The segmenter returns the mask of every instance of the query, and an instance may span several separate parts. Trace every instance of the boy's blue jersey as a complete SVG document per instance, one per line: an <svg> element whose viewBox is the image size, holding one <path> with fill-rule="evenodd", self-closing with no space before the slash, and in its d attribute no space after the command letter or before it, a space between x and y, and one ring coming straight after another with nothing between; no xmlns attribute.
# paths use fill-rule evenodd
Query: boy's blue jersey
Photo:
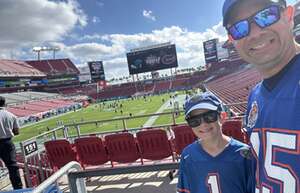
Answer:
<svg viewBox="0 0 300 193"><path fill-rule="evenodd" d="M185 148L181 155L177 192L182 193L253 193L255 185L255 161L248 146L234 139L231 139L228 146L217 156L213 157L203 150L199 142L196 141Z"/></svg>
<svg viewBox="0 0 300 193"><path fill-rule="evenodd" d="M267 89L264 83L260 83L254 88L249 96L246 120L247 129L251 134L250 140L255 152L255 156L258 160L256 192L269 193L300 193L299 181L300 173L300 55L294 57L284 70L280 77L274 85L272 89Z"/></svg>

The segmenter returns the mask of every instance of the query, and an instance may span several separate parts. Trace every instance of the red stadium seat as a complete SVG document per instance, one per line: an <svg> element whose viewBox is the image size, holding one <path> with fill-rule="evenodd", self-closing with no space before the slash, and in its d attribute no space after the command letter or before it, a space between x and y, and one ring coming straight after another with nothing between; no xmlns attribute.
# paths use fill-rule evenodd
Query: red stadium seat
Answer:
<svg viewBox="0 0 300 193"><path fill-rule="evenodd" d="M101 165L105 163L110 160L109 159L108 154L102 141L101 138L94 136L90 136L92 137L79 138L75 139L75 145L77 152L78 157L81 164L84 168L89 165Z"/></svg>
<svg viewBox="0 0 300 193"><path fill-rule="evenodd" d="M245 143L247 143L246 137L246 133L242 130L242 121L240 120L226 120L222 125L222 132L226 135Z"/></svg>
<svg viewBox="0 0 300 193"><path fill-rule="evenodd" d="M140 150L142 159L157 160L159 160L172 156L174 162L174 159L173 153L170 142L168 139L166 131L159 129L150 129L152 130L148 130L140 131L136 134L138 143Z"/></svg>
<svg viewBox="0 0 300 193"><path fill-rule="evenodd" d="M177 155L180 155L183 149L188 145L194 142L197 138L192 130L192 128L187 125L179 125L181 126L176 126L172 128L175 137L174 141L175 151Z"/></svg>
<svg viewBox="0 0 300 193"><path fill-rule="evenodd" d="M109 156L112 166L114 166L114 162L122 163L126 163L135 162L138 158L139 160L140 156L135 139L133 135L129 133L116 133L118 134L113 134L105 136L105 142L108 152Z"/></svg>
<svg viewBox="0 0 300 193"><path fill-rule="evenodd" d="M46 153L51 164L54 170L56 170L62 167L71 161L77 161L76 154L72 148L72 147L68 140L64 139L60 139L58 140L48 141L44 143L45 149L46 149Z"/></svg>

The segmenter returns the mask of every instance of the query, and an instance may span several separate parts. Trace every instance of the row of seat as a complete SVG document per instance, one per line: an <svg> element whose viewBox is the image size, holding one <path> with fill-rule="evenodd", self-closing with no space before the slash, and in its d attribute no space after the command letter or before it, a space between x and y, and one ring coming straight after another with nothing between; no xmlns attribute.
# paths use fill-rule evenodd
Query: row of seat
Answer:
<svg viewBox="0 0 300 193"><path fill-rule="evenodd" d="M19 117L25 117L38 114L38 113L42 113L51 110L61 108L72 105L77 104L73 101L71 100L57 99L47 100L49 99L45 100L35 101L24 103L26 104L21 104L17 106L12 106L7 108L8 111L13 113L14 114Z"/></svg>
<svg viewBox="0 0 300 193"><path fill-rule="evenodd" d="M167 131L160 129L148 129L137 132L135 136L133 134L126 132L106 135L103 139L97 136L93 136L75 139L73 145L68 140L62 139L44 142L45 147L48 158L54 170L57 170L66 164L71 161L79 161L83 167L107 164L108 161L113 168L116 163L120 164L125 163L132 163L138 161L139 159L142 165L146 161L162 160L166 158L172 158L172 161L179 157L184 147L196 140L196 137L191 128L186 125L181 125L171 128L175 136L168 139ZM248 142L245 133L242 129L242 125L240 120L231 120L225 122L222 127L223 133L244 142Z"/></svg>
<svg viewBox="0 0 300 193"><path fill-rule="evenodd" d="M76 87L72 86L68 88L64 87L65 88L57 88L58 92L65 94L71 94L86 93L93 98L104 99L125 96L131 96L138 92L153 92L155 93L172 89L180 89L193 87L197 87L199 83L203 82L205 80L210 77L216 77L214 78L221 77L227 74L231 74L240 66L245 63L239 59L236 61L225 61L212 65L208 70L204 71L197 71L192 74L189 73L180 75L175 75L173 80L162 80L154 82L148 83L147 88L144 86L146 82L139 82L135 83L133 82L111 85L103 90L97 94L95 85L91 85L91 89L86 90L86 89L78 85ZM47 60L48 62L51 60Z"/></svg>
<svg viewBox="0 0 300 193"><path fill-rule="evenodd" d="M160 160L172 156L173 160L174 160L173 154L170 142L168 139L166 131L159 129L155 129L151 130L147 130L138 132L135 139L133 134L127 132L107 135L103 139L97 136L93 136L75 139L73 147L67 139L63 139L45 142L45 147L47 155L51 164L55 170L60 168L71 161L79 161L83 167L89 166L102 165L109 161L113 168L115 163L131 163L140 159L143 165L144 159L153 160Z"/></svg>
<svg viewBox="0 0 300 193"><path fill-rule="evenodd" d="M67 59L59 59L41 60L37 61L33 60L34 61L26 61L26 63L44 73L48 75L51 74L59 74L63 73L72 74L79 74L79 71L70 59L66 58Z"/></svg>
<svg viewBox="0 0 300 193"><path fill-rule="evenodd" d="M227 104L242 103L246 102L250 91L253 87L255 85L261 80L261 77L258 72L253 69L244 69L244 70L221 77L206 84L207 88L212 92L218 96L223 102ZM240 104L238 105L232 106L230 107L232 111L233 111L237 114L244 114L246 110L246 104Z"/></svg>

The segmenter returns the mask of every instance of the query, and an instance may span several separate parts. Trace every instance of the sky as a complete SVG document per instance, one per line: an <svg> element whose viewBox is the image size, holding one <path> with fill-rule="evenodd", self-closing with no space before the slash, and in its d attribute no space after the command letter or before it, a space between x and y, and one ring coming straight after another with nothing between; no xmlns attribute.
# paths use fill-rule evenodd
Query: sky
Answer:
<svg viewBox="0 0 300 193"><path fill-rule="evenodd" d="M221 23L222 17L221 13L223 0L0 0L0 59L37 60L37 54L32 51L33 47L47 46L61 48L56 54L56 58L69 58L77 66L87 65L87 61L103 61L105 73L107 79L129 75L126 54L132 49L167 42L175 43L176 47L179 69L194 67L198 67L204 64L203 46L202 42L216 37L221 41L226 41L226 33ZM43 52L40 59L52 59L52 52ZM289 4L294 4L296 0L287 0Z"/></svg>

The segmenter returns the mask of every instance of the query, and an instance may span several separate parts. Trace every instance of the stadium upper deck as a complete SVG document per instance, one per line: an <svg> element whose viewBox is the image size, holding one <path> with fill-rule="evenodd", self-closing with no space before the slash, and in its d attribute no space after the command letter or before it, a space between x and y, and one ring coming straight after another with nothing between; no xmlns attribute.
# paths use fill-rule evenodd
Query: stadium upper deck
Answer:
<svg viewBox="0 0 300 193"><path fill-rule="evenodd" d="M30 64L33 67L44 73L48 76L52 76L71 75L79 75L80 72L79 71L74 64L75 63L72 63L70 59L66 58L67 59L57 59L41 60L37 61L37 60L30 61L26 61L26 63Z"/></svg>
<svg viewBox="0 0 300 193"><path fill-rule="evenodd" d="M46 74L33 67L33 66L26 63L26 62L15 60L0 60L0 77L3 78L11 78L24 77L39 77L41 78L46 76Z"/></svg>
<svg viewBox="0 0 300 193"><path fill-rule="evenodd" d="M50 86L65 85L79 83L78 79L79 71L70 59L54 59L50 60L30 61L4 60L0 60L0 93L16 92L22 90L31 90L42 91L45 87Z"/></svg>

